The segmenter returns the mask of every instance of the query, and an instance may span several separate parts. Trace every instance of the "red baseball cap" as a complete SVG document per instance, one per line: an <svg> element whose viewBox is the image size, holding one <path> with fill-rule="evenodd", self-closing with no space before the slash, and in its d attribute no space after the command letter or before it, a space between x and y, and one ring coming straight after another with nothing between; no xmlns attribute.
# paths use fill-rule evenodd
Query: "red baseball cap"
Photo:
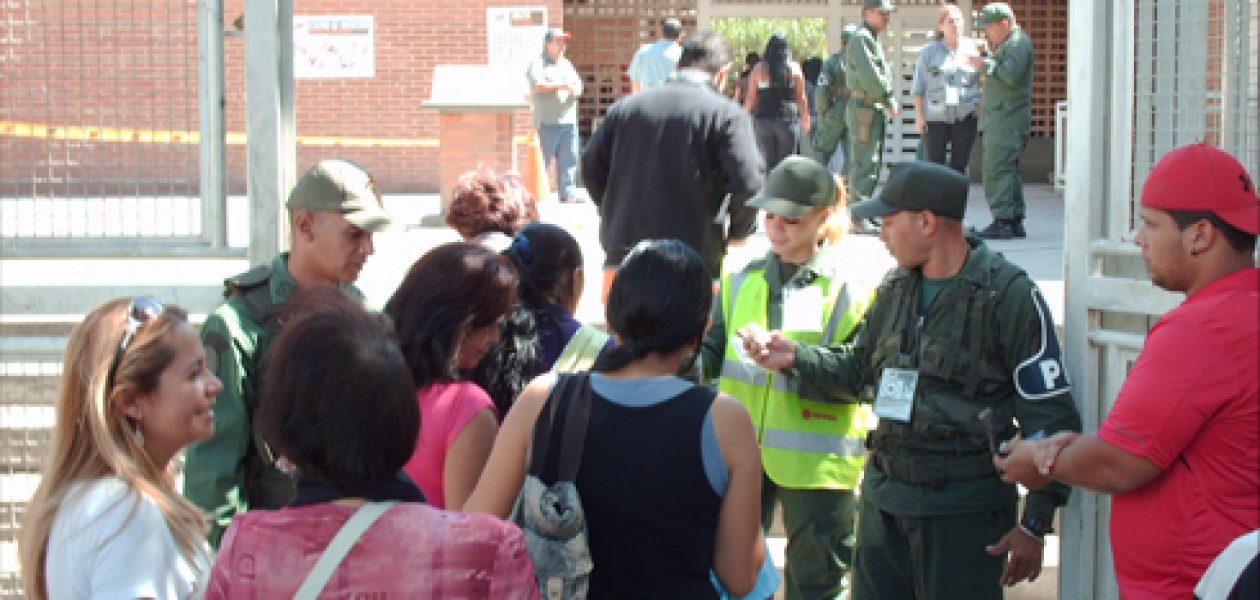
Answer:
<svg viewBox="0 0 1260 600"><path fill-rule="evenodd" d="M1260 236L1260 202L1252 179L1239 161L1227 153L1204 143L1199 143L1176 149L1164 156L1153 169L1144 186L1141 202L1143 206L1164 210L1201 211L1212 212L1226 222L1244 232Z"/></svg>

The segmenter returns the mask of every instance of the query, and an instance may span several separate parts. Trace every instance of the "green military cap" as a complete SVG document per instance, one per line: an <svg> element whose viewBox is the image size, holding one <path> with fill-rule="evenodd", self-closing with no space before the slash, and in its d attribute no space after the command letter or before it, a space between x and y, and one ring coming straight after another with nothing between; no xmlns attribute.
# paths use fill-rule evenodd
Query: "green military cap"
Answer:
<svg viewBox="0 0 1260 600"><path fill-rule="evenodd" d="M1003 2L995 2L984 5L979 19L978 26L983 27L996 22L1006 19L1014 19L1014 12L1008 4Z"/></svg>
<svg viewBox="0 0 1260 600"><path fill-rule="evenodd" d="M858 30L858 26L855 24L849 24L844 26L841 33L841 37L842 41L848 41Z"/></svg>
<svg viewBox="0 0 1260 600"><path fill-rule="evenodd" d="M877 9L883 12L893 12L895 8L890 0L863 0L863 9Z"/></svg>
<svg viewBox="0 0 1260 600"><path fill-rule="evenodd" d="M362 167L351 161L342 159L326 159L320 161L305 173L290 193L286 206L291 210L340 213L350 223L366 230L376 232L382 231L392 223L392 218L383 208L380 197L377 193L372 176Z"/></svg>
<svg viewBox="0 0 1260 600"><path fill-rule="evenodd" d="M948 167L927 161L915 161L891 166L892 170L879 197L854 204L850 209L854 217L865 219L880 217L904 210L917 211L930 211L940 216L962 221L965 211L969 188L967 177Z"/></svg>
<svg viewBox="0 0 1260 600"><path fill-rule="evenodd" d="M793 155L785 158L767 176L766 183L760 193L748 201L747 205L787 218L798 218L814 207L823 207L835 205L838 200L836 181L831 172L817 161L803 156Z"/></svg>

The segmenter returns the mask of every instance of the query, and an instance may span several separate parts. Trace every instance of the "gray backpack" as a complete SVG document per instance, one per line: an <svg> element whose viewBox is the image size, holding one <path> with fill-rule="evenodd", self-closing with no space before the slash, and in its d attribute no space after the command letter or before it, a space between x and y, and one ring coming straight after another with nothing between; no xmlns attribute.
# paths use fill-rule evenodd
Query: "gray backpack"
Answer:
<svg viewBox="0 0 1260 600"><path fill-rule="evenodd" d="M589 372L575 375L560 374L535 424L528 472L509 519L524 531L528 551L533 561L541 597L546 600L586 599L593 563L590 555L585 516L575 482L581 459L590 411L591 393Z"/></svg>

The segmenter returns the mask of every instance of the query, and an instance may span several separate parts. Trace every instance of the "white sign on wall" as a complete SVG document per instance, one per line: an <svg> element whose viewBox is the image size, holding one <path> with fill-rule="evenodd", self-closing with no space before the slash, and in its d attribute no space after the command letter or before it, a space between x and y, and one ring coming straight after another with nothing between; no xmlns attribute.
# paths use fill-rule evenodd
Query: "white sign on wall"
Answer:
<svg viewBox="0 0 1260 600"><path fill-rule="evenodd" d="M294 77L298 79L339 78L371 78L375 76L374 59L374 17L370 15L301 16L295 15L293 19L294 25Z"/></svg>
<svg viewBox="0 0 1260 600"><path fill-rule="evenodd" d="M519 6L515 7L487 7L488 64L509 71L524 73L529 61L542 52L543 38L547 28L547 8L543 6Z"/></svg>

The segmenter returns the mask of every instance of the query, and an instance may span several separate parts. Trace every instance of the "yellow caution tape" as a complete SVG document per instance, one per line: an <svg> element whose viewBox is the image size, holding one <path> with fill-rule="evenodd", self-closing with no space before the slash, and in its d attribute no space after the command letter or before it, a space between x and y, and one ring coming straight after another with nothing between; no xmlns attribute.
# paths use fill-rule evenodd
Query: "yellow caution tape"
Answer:
<svg viewBox="0 0 1260 600"><path fill-rule="evenodd" d="M78 141L91 141L117 143L174 144L195 145L200 143L200 132L79 126L58 126L34 123L0 121L0 137L8 137ZM392 148L436 148L440 146L438 138L378 138L355 136L318 136L298 135L297 144L302 146L325 147L339 146L365 148L377 147ZM246 134L239 132L228 132L225 136L227 145L246 145ZM515 136L515 144L528 143L528 136Z"/></svg>

